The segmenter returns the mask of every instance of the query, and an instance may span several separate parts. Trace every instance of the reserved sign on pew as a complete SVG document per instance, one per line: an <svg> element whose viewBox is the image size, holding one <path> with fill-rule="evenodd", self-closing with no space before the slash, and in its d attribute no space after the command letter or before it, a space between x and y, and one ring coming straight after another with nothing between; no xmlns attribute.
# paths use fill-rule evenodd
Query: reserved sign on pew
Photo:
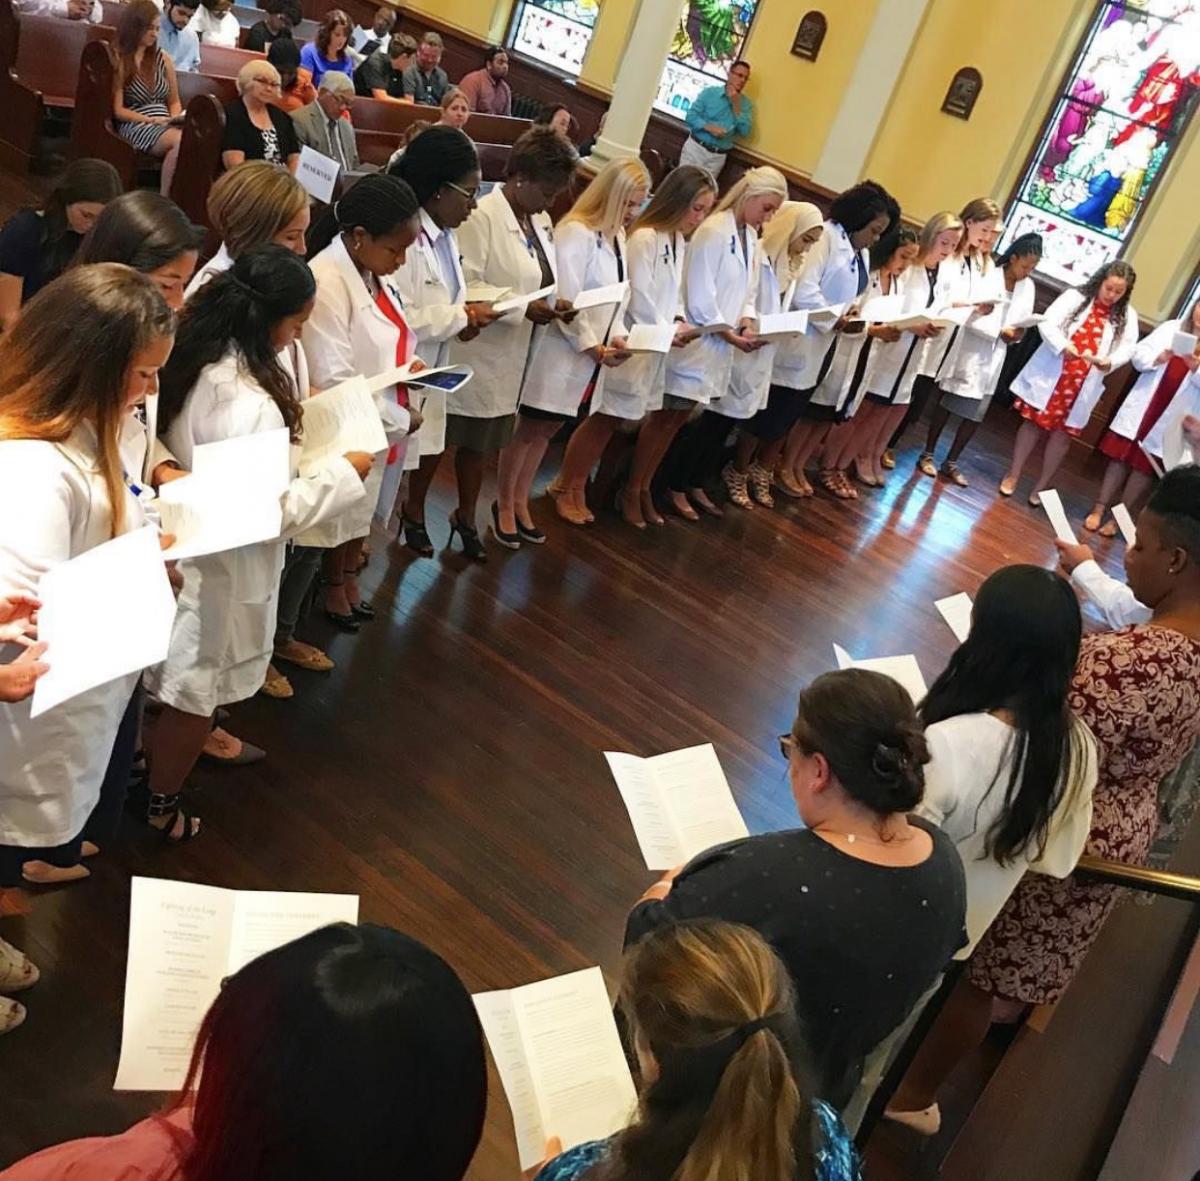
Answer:
<svg viewBox="0 0 1200 1181"><path fill-rule="evenodd" d="M313 199L329 205L333 202L340 166L336 161L318 152L306 145L302 145L296 177Z"/></svg>

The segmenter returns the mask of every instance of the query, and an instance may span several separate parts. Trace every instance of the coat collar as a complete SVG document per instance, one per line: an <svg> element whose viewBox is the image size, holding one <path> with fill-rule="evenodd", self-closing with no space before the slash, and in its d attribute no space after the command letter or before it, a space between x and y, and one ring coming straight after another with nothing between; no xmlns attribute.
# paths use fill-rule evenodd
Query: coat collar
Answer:
<svg viewBox="0 0 1200 1181"><path fill-rule="evenodd" d="M446 231L443 227L439 227L423 206L419 213L423 237L424 236L427 240L433 247Z"/></svg>
<svg viewBox="0 0 1200 1181"><path fill-rule="evenodd" d="M360 310L374 307L374 299L347 250L342 236L339 232L329 246L317 258L329 255L329 260L335 267L352 298L355 308Z"/></svg>

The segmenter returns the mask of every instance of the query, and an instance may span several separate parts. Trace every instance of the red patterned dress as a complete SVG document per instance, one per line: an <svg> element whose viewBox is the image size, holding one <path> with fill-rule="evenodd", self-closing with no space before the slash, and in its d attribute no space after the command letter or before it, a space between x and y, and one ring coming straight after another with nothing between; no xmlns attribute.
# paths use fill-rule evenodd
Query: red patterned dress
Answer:
<svg viewBox="0 0 1200 1181"><path fill-rule="evenodd" d="M1048 431L1063 430L1071 436L1078 437L1083 429L1064 426L1091 368L1089 363L1077 357L1064 357L1062 371L1044 410L1039 410L1016 397L1013 404L1023 418ZM1096 355L1109 318L1110 306L1093 299L1090 311L1071 338L1070 345L1077 353Z"/></svg>
<svg viewBox="0 0 1200 1181"><path fill-rule="evenodd" d="M1144 863L1158 826L1158 783L1185 758L1200 735L1200 644L1174 630L1150 624L1085 637L1070 694L1071 707L1090 728L1101 746L1099 778L1094 791L1092 827L1085 852L1130 863ZM968 967L971 983L986 992L1029 1003L1056 1002L1070 982L1118 898L1117 887L1027 874L976 948Z"/></svg>

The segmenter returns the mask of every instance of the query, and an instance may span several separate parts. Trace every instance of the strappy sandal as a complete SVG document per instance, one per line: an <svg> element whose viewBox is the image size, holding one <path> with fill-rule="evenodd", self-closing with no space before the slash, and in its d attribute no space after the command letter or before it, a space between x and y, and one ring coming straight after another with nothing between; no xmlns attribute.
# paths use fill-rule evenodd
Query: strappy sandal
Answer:
<svg viewBox="0 0 1200 1181"><path fill-rule="evenodd" d="M161 840L167 845L182 845L194 839L200 832L200 818L183 810L181 803L182 791L167 795L150 792L147 780L130 789L125 808L159 834ZM168 817L165 826L154 825L151 820ZM174 835L175 829L182 819L182 830L178 836Z"/></svg>
<svg viewBox="0 0 1200 1181"><path fill-rule="evenodd" d="M401 521L401 527L403 538L402 544L411 551L424 558L431 558L435 552L424 522L416 522L402 516Z"/></svg>

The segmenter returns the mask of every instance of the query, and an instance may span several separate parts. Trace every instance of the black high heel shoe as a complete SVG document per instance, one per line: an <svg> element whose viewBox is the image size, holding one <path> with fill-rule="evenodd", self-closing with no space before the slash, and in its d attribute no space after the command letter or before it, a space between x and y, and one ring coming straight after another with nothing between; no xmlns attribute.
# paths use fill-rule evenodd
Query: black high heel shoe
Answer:
<svg viewBox="0 0 1200 1181"><path fill-rule="evenodd" d="M348 613L340 613L332 611L326 606L322 605L322 612L327 619L342 631L355 635L360 629L359 619L352 611ZM320 585L324 588L339 587L345 585L341 582L335 583L323 578Z"/></svg>
<svg viewBox="0 0 1200 1181"><path fill-rule="evenodd" d="M455 511L449 518L451 533L446 547L447 551L452 548L455 535L458 535L461 541L464 555L470 560L483 563L488 560L487 550L479 535L477 529L462 524Z"/></svg>
<svg viewBox="0 0 1200 1181"><path fill-rule="evenodd" d="M421 557L426 558L432 557L435 551L428 533L423 522L416 522L402 516L401 521L404 546Z"/></svg>
<svg viewBox="0 0 1200 1181"><path fill-rule="evenodd" d="M493 536L499 544L511 550L520 549L521 539L520 533L506 533L501 530L497 502L493 502L491 506L492 522L491 531Z"/></svg>
<svg viewBox="0 0 1200 1181"><path fill-rule="evenodd" d="M375 619L377 614L375 608L360 598L359 602L350 604L350 613L356 619L365 622ZM344 571L344 577L358 578L356 572Z"/></svg>

